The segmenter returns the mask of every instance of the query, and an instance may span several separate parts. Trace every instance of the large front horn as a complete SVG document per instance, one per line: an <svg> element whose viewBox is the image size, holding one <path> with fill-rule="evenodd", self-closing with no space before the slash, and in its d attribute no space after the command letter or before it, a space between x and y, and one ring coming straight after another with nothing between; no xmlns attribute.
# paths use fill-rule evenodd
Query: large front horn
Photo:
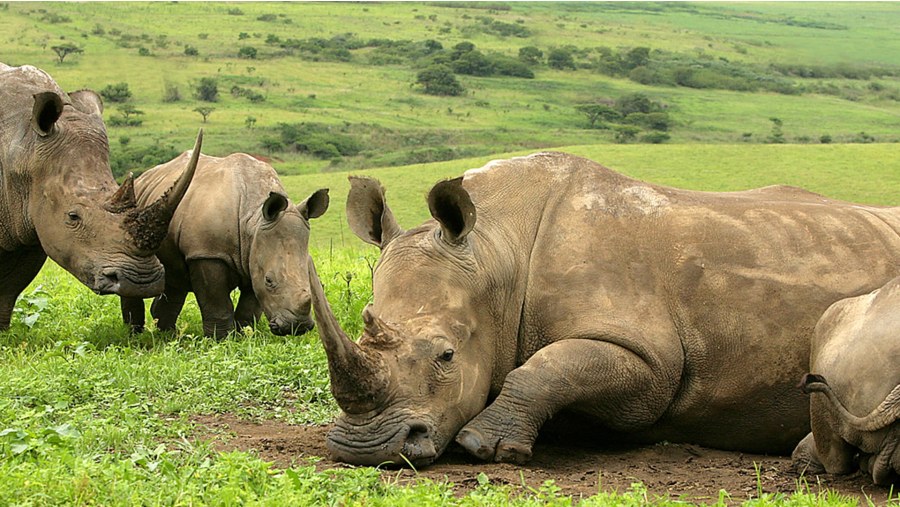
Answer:
<svg viewBox="0 0 900 507"><path fill-rule="evenodd" d="M330 307L314 265L310 259L309 266L309 274L312 299L319 336L324 346L328 360L332 394L343 411L352 414L365 413L376 408L386 393L388 379L385 366L379 354L365 349L348 338L341 328Z"/></svg>
<svg viewBox="0 0 900 507"><path fill-rule="evenodd" d="M125 227L135 242L138 249L154 253L159 247L168 232L169 223L186 192L194 175L200 156L203 134L202 128L198 133L189 164L178 179L159 199L142 209L136 209L131 211L125 220Z"/></svg>

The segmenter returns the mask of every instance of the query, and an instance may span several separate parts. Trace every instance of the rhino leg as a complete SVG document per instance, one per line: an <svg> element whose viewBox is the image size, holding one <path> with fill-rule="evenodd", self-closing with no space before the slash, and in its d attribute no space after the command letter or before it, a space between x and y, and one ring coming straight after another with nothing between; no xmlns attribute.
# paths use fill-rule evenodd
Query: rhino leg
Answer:
<svg viewBox="0 0 900 507"><path fill-rule="evenodd" d="M849 474L856 470L853 460L857 452L856 448L848 443L842 436L840 432L841 424L834 409L822 394L814 394L810 401L810 419L816 454L821 464L829 474Z"/></svg>
<svg viewBox="0 0 900 507"><path fill-rule="evenodd" d="M174 331L176 328L176 322L185 302L187 294L187 290L171 286L167 283L164 292L153 300L151 307L151 315L156 321L157 329L164 331Z"/></svg>
<svg viewBox="0 0 900 507"><path fill-rule="evenodd" d="M235 312L235 320L239 329L248 326L253 326L259 319L262 313L261 306L251 287L245 287L240 289L240 295Z"/></svg>
<svg viewBox="0 0 900 507"><path fill-rule="evenodd" d="M791 455L793 468L800 474L820 474L825 473L825 469L818 454L813 433L811 431L795 448Z"/></svg>
<svg viewBox="0 0 900 507"><path fill-rule="evenodd" d="M543 423L561 409L569 407L590 413L609 428L617 430L634 430L647 427L659 418L668 406L677 386L665 372L665 366L652 367L630 350L612 343L582 339L571 339L554 343L540 350L525 363L507 376L499 396L458 433L456 440L470 452L481 459L505 462L524 463L530 458L532 446Z"/></svg>
<svg viewBox="0 0 900 507"><path fill-rule="evenodd" d="M0 330L5 330L9 328L14 307L18 296L38 274L46 258L45 252L39 247L33 247L4 252L0 252Z"/></svg>
<svg viewBox="0 0 900 507"><path fill-rule="evenodd" d="M124 323L130 326L132 333L139 333L143 332L145 323L145 310L143 298L138 298L120 297L120 306Z"/></svg>
<svg viewBox="0 0 900 507"><path fill-rule="evenodd" d="M234 309L230 293L237 285L236 276L224 262L212 259L189 261L188 268L192 285L201 312L204 334L218 338L224 337L234 329Z"/></svg>

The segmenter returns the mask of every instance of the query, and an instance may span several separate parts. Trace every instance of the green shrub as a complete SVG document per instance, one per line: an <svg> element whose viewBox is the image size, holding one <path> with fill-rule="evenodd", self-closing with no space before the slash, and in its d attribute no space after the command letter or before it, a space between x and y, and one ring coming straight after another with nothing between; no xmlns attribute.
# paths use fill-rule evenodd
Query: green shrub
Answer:
<svg viewBox="0 0 900 507"><path fill-rule="evenodd" d="M206 77L200 79L198 83L195 86L195 97L199 100L209 102L216 102L218 99L218 82L216 78Z"/></svg>
<svg viewBox="0 0 900 507"><path fill-rule="evenodd" d="M112 85L108 85L100 91L100 95L105 101L115 103L123 103L129 100L132 95L126 82L123 82Z"/></svg>
<svg viewBox="0 0 900 507"><path fill-rule="evenodd" d="M245 46L240 48L237 55L239 58L252 59L256 59L258 53L257 49L251 46Z"/></svg>
<svg viewBox="0 0 900 507"><path fill-rule="evenodd" d="M452 70L448 67L444 65L433 65L417 73L416 83L423 86L424 93L432 95L449 96L457 96L463 94L465 90L463 86L458 82Z"/></svg>
<svg viewBox="0 0 900 507"><path fill-rule="evenodd" d="M576 68L572 54L568 49L561 48L557 48L550 51L547 58L547 64L552 68L560 70L575 70Z"/></svg>

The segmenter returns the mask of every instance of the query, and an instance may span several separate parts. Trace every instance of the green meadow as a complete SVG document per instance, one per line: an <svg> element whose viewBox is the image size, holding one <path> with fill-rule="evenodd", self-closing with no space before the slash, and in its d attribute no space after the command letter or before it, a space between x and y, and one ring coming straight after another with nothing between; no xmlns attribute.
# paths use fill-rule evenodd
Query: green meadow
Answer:
<svg viewBox="0 0 900 507"><path fill-rule="evenodd" d="M330 188L331 208L312 224L311 251L340 322L351 336L361 331L360 312L371 296L370 267L379 254L350 233L343 215L350 173L378 177L401 226L408 229L429 218L424 197L434 183L496 159L546 150L569 151L641 180L704 191L731 191L775 184L797 185L835 199L900 206L900 3L641 3L445 2L416 3L0 2L0 63L42 67L68 91L126 83L131 95L125 103L106 100L105 117L117 176L146 169L190 147L199 127L206 129L204 152L215 156L245 151L270 161L297 202L319 188ZM196 415L218 413L297 424L325 424L338 413L329 390L326 360L315 331L303 337L276 337L263 322L221 341L204 338L196 303L190 298L174 335L149 329L132 336L121 322L117 298L96 296L50 261L19 301L11 328L0 339L0 505L682 505L691 501L633 491L601 491L589 498L570 498L548 485L537 489L492 483L486 475L474 491L458 496L453 484L423 479L403 486L370 467L316 472L313 460L301 460L281 470L250 452L219 452L197 436ZM446 52L467 41L485 54L517 58L521 47L537 47L545 56L529 67L535 77L455 75L466 91L460 96L428 96L415 81L429 59L399 51L437 40ZM615 127L590 129L577 104L610 102L639 93L661 104L671 120L662 145L617 138ZM856 505L858 500L799 487L794 494L723 495L715 505ZM322 156L283 141L285 126L315 125L318 142L354 144L354 153ZM622 56L636 48L650 48L644 76L679 76L683 84L637 82L635 72L609 71L610 54ZM218 82L218 100L208 103L194 96L196 86L207 77ZM560 48L573 56L573 68L552 68L547 55ZM139 110L140 125L114 125L127 105ZM83 50L59 60L52 48L69 43ZM213 107L205 123L195 108ZM256 51L253 58L238 56L248 46Z"/></svg>

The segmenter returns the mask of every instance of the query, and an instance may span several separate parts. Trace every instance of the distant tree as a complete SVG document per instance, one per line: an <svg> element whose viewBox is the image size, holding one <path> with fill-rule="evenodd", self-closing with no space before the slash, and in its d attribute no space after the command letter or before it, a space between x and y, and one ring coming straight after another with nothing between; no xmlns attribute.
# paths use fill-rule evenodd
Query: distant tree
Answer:
<svg viewBox="0 0 900 507"><path fill-rule="evenodd" d="M138 52L139 56L150 56L151 54L150 50L144 46L140 46L142 47L139 47Z"/></svg>
<svg viewBox="0 0 900 507"><path fill-rule="evenodd" d="M121 116L115 116L109 119L109 125L120 127L137 127L142 125L143 120L136 117L144 115L143 111L139 110L134 106L130 104L124 104L117 109Z"/></svg>
<svg viewBox="0 0 900 507"><path fill-rule="evenodd" d="M604 122L611 122L621 118L621 114L613 108L602 104L590 103L576 105L576 110L587 117L589 128L595 128L598 121L600 121L602 127Z"/></svg>
<svg viewBox="0 0 900 507"><path fill-rule="evenodd" d="M248 33L244 32L240 32L239 35L239 40L244 40L250 38L250 36Z"/></svg>
<svg viewBox="0 0 900 507"><path fill-rule="evenodd" d="M120 83L108 85L102 89L99 93L105 101L113 103L123 103L128 101L132 95L126 82L122 82Z"/></svg>
<svg viewBox="0 0 900 507"><path fill-rule="evenodd" d="M201 115L203 119L203 123L206 123L209 116L216 108L209 106L200 106L192 110L197 112Z"/></svg>
<svg viewBox="0 0 900 507"><path fill-rule="evenodd" d="M464 54L472 51L475 49L475 45L468 41L464 41L459 43L454 46L450 56L451 60L455 60Z"/></svg>
<svg viewBox="0 0 900 507"><path fill-rule="evenodd" d="M260 140L261 145L270 155L274 152L278 152L283 151L284 147L283 143L279 140L271 137L267 137Z"/></svg>
<svg viewBox="0 0 900 507"><path fill-rule="evenodd" d="M489 76L493 74L494 68L493 63L483 54L479 51L474 49L463 54L452 62L452 68L454 72L461 74L480 76Z"/></svg>
<svg viewBox="0 0 900 507"><path fill-rule="evenodd" d="M134 106L130 104L125 104L118 108L119 111L126 120L130 119L132 116L136 116L143 115L144 111L139 110Z"/></svg>
<svg viewBox="0 0 900 507"><path fill-rule="evenodd" d="M650 48L646 47L637 47L628 51L624 56L622 64L625 70L629 70L646 65L649 61L649 56Z"/></svg>
<svg viewBox="0 0 900 507"><path fill-rule="evenodd" d="M218 83L216 78L206 77L200 79L200 80L195 87L195 95L198 100L209 102L216 102L218 99Z"/></svg>
<svg viewBox="0 0 900 507"><path fill-rule="evenodd" d="M73 43L69 42L54 46L51 46L51 48L57 55L59 63L62 64L65 58L70 54L77 54L82 53L85 51Z"/></svg>
<svg viewBox="0 0 900 507"><path fill-rule="evenodd" d="M833 140L831 135L827 134L823 134L819 139L820 143L825 144L833 143L832 142Z"/></svg>
<svg viewBox="0 0 900 507"><path fill-rule="evenodd" d="M519 48L518 56L519 60L529 65L536 65L542 63L544 54L538 47L531 46Z"/></svg>
<svg viewBox="0 0 900 507"><path fill-rule="evenodd" d="M774 117L770 118L770 120L773 123L771 133L767 138L767 142L773 144L781 144L785 143L784 135L782 130L783 122L780 118Z"/></svg>
<svg viewBox="0 0 900 507"><path fill-rule="evenodd" d="M615 127L615 131L614 138L615 142L622 144L628 143L633 141L637 138L637 134L642 130L638 127L629 125L623 125Z"/></svg>
<svg viewBox="0 0 900 507"><path fill-rule="evenodd" d="M562 48L557 48L550 51L547 58L547 64L552 68L560 70L564 70L568 69L572 70L576 69L573 57L569 50Z"/></svg>
<svg viewBox="0 0 900 507"><path fill-rule="evenodd" d="M433 39L429 39L424 41L425 54L430 54L434 53L443 49L443 45L438 41Z"/></svg>
<svg viewBox="0 0 900 507"><path fill-rule="evenodd" d="M257 56L257 49L251 46L244 46L239 49L238 54L238 58L255 59Z"/></svg>
<svg viewBox="0 0 900 507"><path fill-rule="evenodd" d="M455 96L461 95L464 91L463 86L459 83L451 69L444 65L433 65L417 73L417 83L424 87L424 93L432 95Z"/></svg>
<svg viewBox="0 0 900 507"><path fill-rule="evenodd" d="M662 108L660 104L653 101L646 95L642 93L634 93L620 96L615 102L615 109L619 111L624 117L634 113L644 113L646 114L654 112Z"/></svg>
<svg viewBox="0 0 900 507"><path fill-rule="evenodd" d="M256 117L251 116L247 116L244 122L245 126L249 131L249 129L253 129L257 121Z"/></svg>
<svg viewBox="0 0 900 507"><path fill-rule="evenodd" d="M184 50L184 54L188 56L196 56L200 53L196 47L189 45L185 45Z"/></svg>
<svg viewBox="0 0 900 507"><path fill-rule="evenodd" d="M173 83L167 82L164 85L164 91L163 102L171 103L172 102L177 102L181 100L181 94L178 85Z"/></svg>

